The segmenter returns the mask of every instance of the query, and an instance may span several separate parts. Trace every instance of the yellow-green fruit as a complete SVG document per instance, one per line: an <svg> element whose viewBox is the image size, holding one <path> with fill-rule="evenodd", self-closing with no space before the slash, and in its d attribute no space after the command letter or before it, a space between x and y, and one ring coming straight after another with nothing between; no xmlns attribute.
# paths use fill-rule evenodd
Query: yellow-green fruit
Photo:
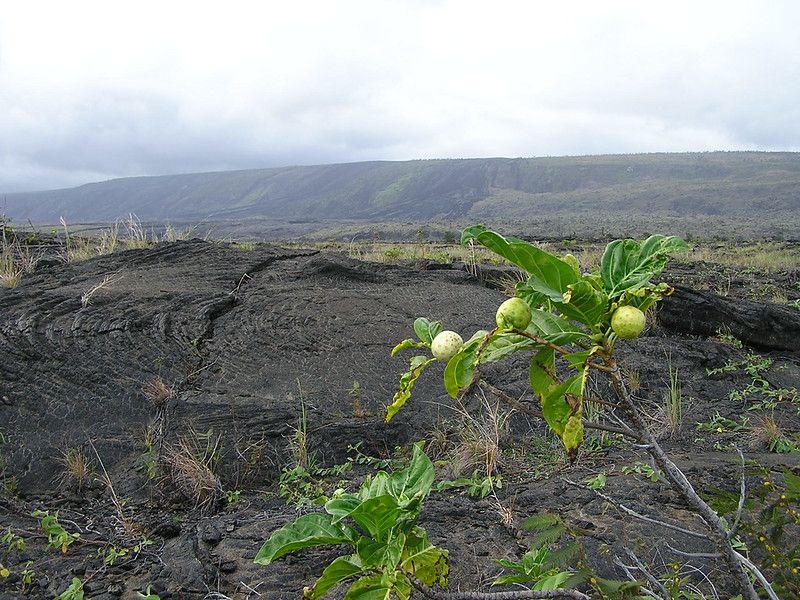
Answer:
<svg viewBox="0 0 800 600"><path fill-rule="evenodd" d="M621 338L626 339L633 339L639 336L645 328L645 316L643 312L637 308L632 306L622 306L615 311L612 316L611 323L612 330Z"/></svg>
<svg viewBox="0 0 800 600"><path fill-rule="evenodd" d="M505 328L513 328L523 330L527 328L530 323L532 316L530 308L526 302L519 298L515 297L507 300L501 304L496 313L496 322L498 327Z"/></svg>
<svg viewBox="0 0 800 600"><path fill-rule="evenodd" d="M433 340L431 346L431 350L434 357L441 361L446 362L450 360L454 355L458 353L463 345L463 339L458 333L446 330L440 332Z"/></svg>

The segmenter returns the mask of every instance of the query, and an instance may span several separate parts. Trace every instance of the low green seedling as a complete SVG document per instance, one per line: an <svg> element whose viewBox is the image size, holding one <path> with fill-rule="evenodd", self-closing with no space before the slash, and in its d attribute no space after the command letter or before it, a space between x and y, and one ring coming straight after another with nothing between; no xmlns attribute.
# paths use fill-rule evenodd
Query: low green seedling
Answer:
<svg viewBox="0 0 800 600"><path fill-rule="evenodd" d="M313 586L304 589L304 597L310 599L322 598L338 584L351 581L346 597L353 600L387 598L392 594L400 600L409 600L412 587L410 576L426 584L446 586L449 569L447 551L432 545L424 529L417 525L421 505L431 490L435 468L424 452L422 443L417 443L408 468L390 474L382 470L373 476L368 476L356 493L340 492L324 504L324 512L307 514L274 532L255 556L255 563L267 565L290 552L321 545L343 545L351 547L351 554L337 558L328 565Z"/></svg>
<svg viewBox="0 0 800 600"><path fill-rule="evenodd" d="M74 576L69 586L54 599L56 600L84 600L85 596L83 584L79 578L75 577Z"/></svg>
<svg viewBox="0 0 800 600"><path fill-rule="evenodd" d="M58 519L58 511L52 514L47 511L36 510L31 513L32 517L40 518L40 527L48 537L48 547L59 550L63 553L66 553L69 546L80 538L80 533L70 533L59 524Z"/></svg>

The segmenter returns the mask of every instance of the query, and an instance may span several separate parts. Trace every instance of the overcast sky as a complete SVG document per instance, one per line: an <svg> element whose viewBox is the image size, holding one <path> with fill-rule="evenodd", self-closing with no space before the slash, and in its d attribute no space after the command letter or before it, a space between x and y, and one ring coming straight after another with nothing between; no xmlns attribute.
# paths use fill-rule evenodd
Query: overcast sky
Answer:
<svg viewBox="0 0 800 600"><path fill-rule="evenodd" d="M800 150L800 1L584 1L580 2L371 0L359 1L157 2L0 0L0 192L64 187L121 176L386 159L553 155L733 149Z"/></svg>

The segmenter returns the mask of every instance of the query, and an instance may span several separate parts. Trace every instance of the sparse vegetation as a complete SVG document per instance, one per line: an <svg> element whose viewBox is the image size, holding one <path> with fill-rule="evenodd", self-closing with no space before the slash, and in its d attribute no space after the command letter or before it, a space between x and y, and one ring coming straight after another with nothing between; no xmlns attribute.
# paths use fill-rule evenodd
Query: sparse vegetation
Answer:
<svg viewBox="0 0 800 600"><path fill-rule="evenodd" d="M61 461L64 469L60 478L62 485L74 489L78 492L82 492L91 482L93 471L91 463L86 453L83 448L69 448L63 452Z"/></svg>
<svg viewBox="0 0 800 600"><path fill-rule="evenodd" d="M165 477L164 484L172 488L182 497L192 502L195 507L205 510L212 509L223 496L223 488L215 472L219 457L219 438L209 433L200 435L194 431L181 437L175 444L166 445L161 455L161 463L164 469Z"/></svg>

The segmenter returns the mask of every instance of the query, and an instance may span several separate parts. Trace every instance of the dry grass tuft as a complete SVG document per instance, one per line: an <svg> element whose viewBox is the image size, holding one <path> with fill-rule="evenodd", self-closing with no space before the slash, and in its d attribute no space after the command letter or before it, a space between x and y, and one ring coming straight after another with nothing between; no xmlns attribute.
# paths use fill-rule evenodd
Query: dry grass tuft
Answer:
<svg viewBox="0 0 800 600"><path fill-rule="evenodd" d="M83 491L89 484L93 473L93 469L89 459L84 450L80 448L70 448L63 452L60 461L64 469L59 479L61 484L66 487L70 487L79 492Z"/></svg>
<svg viewBox="0 0 800 600"><path fill-rule="evenodd" d="M465 410L460 411L465 418L459 433L459 440L453 452L451 466L456 477L466 473L470 473L478 469L486 476L493 476L498 470L502 456L501 441L507 435L510 412L501 409L499 403L493 405L484 397L484 409L480 417L475 417Z"/></svg>
<svg viewBox="0 0 800 600"><path fill-rule="evenodd" d="M161 376L156 376L142 386L142 391L145 396L153 405L157 409L162 409L175 394L174 387L168 386Z"/></svg>
<svg viewBox="0 0 800 600"><path fill-rule="evenodd" d="M165 474L165 483L171 484L180 495L193 503L195 507L204 510L214 507L221 499L223 495L222 486L214 471L218 460L219 438L213 440L210 435L206 436L206 445L202 449L198 447L198 436L182 437L176 444L166 446L162 455L162 462Z"/></svg>
<svg viewBox="0 0 800 600"><path fill-rule="evenodd" d="M122 279L121 275L113 276L115 275L106 275L102 281L88 289L81 297L81 304L83 308L88 307L96 294L102 291L107 291L112 285L114 283Z"/></svg>

